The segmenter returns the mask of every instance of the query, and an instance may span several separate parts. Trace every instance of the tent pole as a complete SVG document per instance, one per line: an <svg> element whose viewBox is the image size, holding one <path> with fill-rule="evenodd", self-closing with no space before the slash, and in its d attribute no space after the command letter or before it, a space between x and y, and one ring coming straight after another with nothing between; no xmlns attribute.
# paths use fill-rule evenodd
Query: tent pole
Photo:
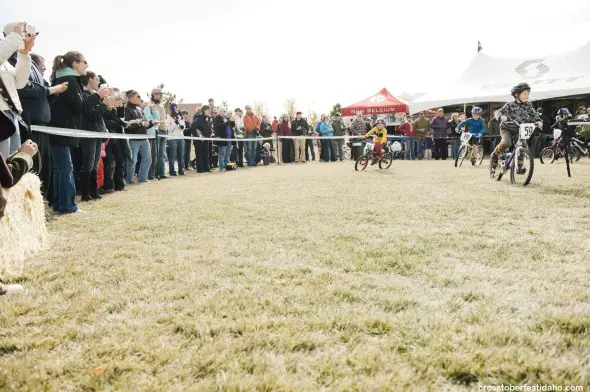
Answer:
<svg viewBox="0 0 590 392"><path fill-rule="evenodd" d="M467 114L466 107L466 103L464 103L463 114L464 112L466 116Z"/></svg>

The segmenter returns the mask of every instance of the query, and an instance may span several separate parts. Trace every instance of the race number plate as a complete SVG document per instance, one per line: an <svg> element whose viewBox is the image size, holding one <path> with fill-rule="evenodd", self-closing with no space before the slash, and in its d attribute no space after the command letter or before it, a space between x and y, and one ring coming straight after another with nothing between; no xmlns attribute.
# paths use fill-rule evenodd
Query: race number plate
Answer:
<svg viewBox="0 0 590 392"><path fill-rule="evenodd" d="M554 129L553 133L554 137L554 139L556 139L560 137L562 133L563 132L559 129Z"/></svg>
<svg viewBox="0 0 590 392"><path fill-rule="evenodd" d="M466 132L461 135L461 141L465 143L466 143L471 139L472 135L470 133Z"/></svg>
<svg viewBox="0 0 590 392"><path fill-rule="evenodd" d="M527 140L531 137L535 129L535 124L521 124L520 126L519 133L520 139Z"/></svg>

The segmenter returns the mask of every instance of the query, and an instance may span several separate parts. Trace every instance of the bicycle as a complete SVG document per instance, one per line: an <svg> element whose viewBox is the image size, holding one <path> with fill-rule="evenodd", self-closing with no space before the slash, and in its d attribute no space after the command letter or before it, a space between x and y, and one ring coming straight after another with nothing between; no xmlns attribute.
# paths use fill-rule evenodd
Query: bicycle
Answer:
<svg viewBox="0 0 590 392"><path fill-rule="evenodd" d="M545 148L541 151L540 156L540 161L542 165L546 162L551 163L560 158L565 158L566 155L565 150L565 141L562 137L562 131L559 129L554 129L554 139L551 146ZM571 163L573 163L576 155L572 141L570 141L568 148L569 148L568 155Z"/></svg>
<svg viewBox="0 0 590 392"><path fill-rule="evenodd" d="M505 173L510 170L511 183L513 184L525 186L529 184L532 178L534 170L534 160L532 154L528 148L527 141L533 134L536 129L536 125L528 123L523 124L513 121L504 121L504 124L514 124L519 127L519 138L513 147L504 151L498 158L498 167L493 167L491 160L489 168L491 179L501 180Z"/></svg>
<svg viewBox="0 0 590 392"><path fill-rule="evenodd" d="M459 167L463 165L462 164L465 158L468 154L470 149L472 149L472 144L470 144L471 139L473 138L474 134L467 132L463 132L460 138L461 144L458 153L455 159L455 167ZM478 147L478 156L477 165L481 165L483 161L484 157L484 150L483 145L479 144Z"/></svg>
<svg viewBox="0 0 590 392"><path fill-rule="evenodd" d="M356 160L355 165L355 171L364 171L367 167L370 160L379 164L379 169L388 169L391 165L394 159L391 151L388 151L380 157L374 152L375 144L372 138L367 140L365 147L365 153Z"/></svg>

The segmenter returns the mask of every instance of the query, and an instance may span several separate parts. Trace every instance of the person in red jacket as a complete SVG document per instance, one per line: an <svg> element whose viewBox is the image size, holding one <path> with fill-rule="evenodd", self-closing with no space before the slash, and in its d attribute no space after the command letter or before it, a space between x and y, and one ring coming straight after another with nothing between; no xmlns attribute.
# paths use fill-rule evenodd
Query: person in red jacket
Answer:
<svg viewBox="0 0 590 392"><path fill-rule="evenodd" d="M403 122L397 129L397 133L403 133L405 142L406 155L405 159L410 160L416 160L416 144L417 130L415 124L409 122L407 116L403 116Z"/></svg>

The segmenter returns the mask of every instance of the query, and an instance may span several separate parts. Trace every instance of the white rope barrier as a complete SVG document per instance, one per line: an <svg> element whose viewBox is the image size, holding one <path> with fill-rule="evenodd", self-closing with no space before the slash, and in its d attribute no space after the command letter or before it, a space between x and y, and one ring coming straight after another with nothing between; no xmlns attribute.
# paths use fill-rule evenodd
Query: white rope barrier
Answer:
<svg viewBox="0 0 590 392"><path fill-rule="evenodd" d="M78 138L122 139L137 140L154 139L155 136L133 134L101 132L95 132L82 130L42 126L32 125L31 130L37 132L59 136ZM364 135L344 136L277 136L249 138L248 137L236 138L195 137L193 136L177 136L175 137L166 134L156 136L166 138L173 140L215 141L247 142L273 141L285 139L294 140L355 140L364 138ZM406 138L402 135L387 135L387 139L395 139L403 141ZM422 137L434 140L452 140L457 138L444 137L440 138L430 137ZM501 135L484 135L479 139L499 138Z"/></svg>

